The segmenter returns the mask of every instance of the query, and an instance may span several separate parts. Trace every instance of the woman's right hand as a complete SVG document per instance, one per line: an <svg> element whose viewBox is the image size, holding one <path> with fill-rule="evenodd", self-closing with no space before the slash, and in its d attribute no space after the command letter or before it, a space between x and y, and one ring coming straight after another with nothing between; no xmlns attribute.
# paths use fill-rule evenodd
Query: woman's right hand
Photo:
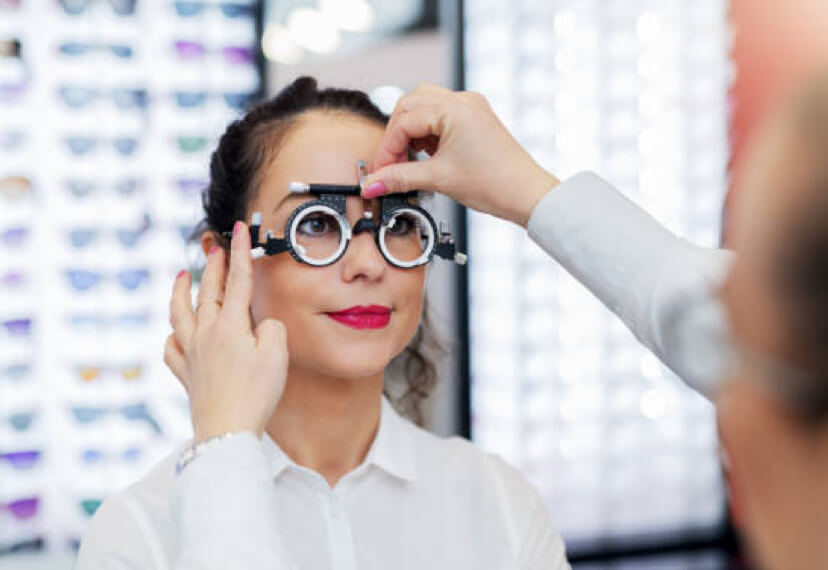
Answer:
<svg viewBox="0 0 828 570"><path fill-rule="evenodd" d="M225 271L225 251L217 246L210 251L198 294L196 309L192 308L190 275L184 271L176 278L170 305L170 321L173 331L165 344L164 361L185 387L189 397L195 444L229 431L251 431L261 436L280 398L286 381L288 358L285 329L281 321L265 319L253 330L249 310L253 288L250 234L245 223L237 222L232 240L229 271Z"/></svg>
<svg viewBox="0 0 828 570"><path fill-rule="evenodd" d="M398 101L372 164L372 172L363 185L363 197L373 198L383 194L420 189L440 192L468 207L509 220L525 227L534 207L547 192L560 182L540 166L512 136L499 120L484 97L473 92L456 92L430 84L424 84ZM423 161L408 162L408 149L425 151L431 156Z"/></svg>

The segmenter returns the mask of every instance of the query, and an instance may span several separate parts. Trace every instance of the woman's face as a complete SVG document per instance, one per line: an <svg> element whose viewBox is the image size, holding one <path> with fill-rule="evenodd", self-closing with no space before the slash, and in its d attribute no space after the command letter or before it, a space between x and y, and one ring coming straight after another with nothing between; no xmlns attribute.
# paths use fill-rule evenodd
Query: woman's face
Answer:
<svg viewBox="0 0 828 570"><path fill-rule="evenodd" d="M280 320L286 326L291 370L318 373L332 377L353 379L382 373L393 357L403 351L416 332L422 311L426 267L402 269L389 265L381 254L370 231L352 237L343 256L332 265L316 267L298 262L287 253L263 257L253 263L254 288L251 309L254 324L268 317ZM274 160L265 167L258 193L248 215L257 210L263 214L262 232L271 229L276 237L283 237L287 220L296 207L314 197L288 195L289 182L358 184L357 160L370 160L384 133L384 126L346 113L313 111L303 115L283 139ZM380 328L356 328L329 315L352 307L386 307L391 313L386 325L373 323ZM376 204L350 195L346 200L346 215L352 226L362 217L365 208L376 209Z"/></svg>

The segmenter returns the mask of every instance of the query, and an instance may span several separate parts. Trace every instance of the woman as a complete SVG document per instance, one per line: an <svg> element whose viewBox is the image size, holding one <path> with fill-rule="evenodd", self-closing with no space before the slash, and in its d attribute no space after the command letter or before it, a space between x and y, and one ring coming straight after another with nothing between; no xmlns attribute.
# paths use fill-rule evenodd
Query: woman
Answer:
<svg viewBox="0 0 828 570"><path fill-rule="evenodd" d="M129 488L108 498L93 517L79 551L78 568L302 568L568 568L563 546L535 489L513 468L457 438L439 439L400 417L383 396L384 371L394 357L404 351L416 333L423 308L425 267L401 268L389 264L368 232L355 234L341 258L329 265L315 268L284 253L251 261L251 235L243 221L261 211L263 229L273 229L277 237L296 208L312 198L288 194L289 182L356 184L356 161L370 159L384 135L387 120L360 91L319 90L311 78L301 78L227 128L211 161L211 182L205 199L206 227L201 243L208 257L195 312L189 302L190 278L184 271L175 282L165 360L189 392L195 440ZM346 197L346 216L353 227L375 204L355 196ZM233 227L231 245L221 234Z"/></svg>

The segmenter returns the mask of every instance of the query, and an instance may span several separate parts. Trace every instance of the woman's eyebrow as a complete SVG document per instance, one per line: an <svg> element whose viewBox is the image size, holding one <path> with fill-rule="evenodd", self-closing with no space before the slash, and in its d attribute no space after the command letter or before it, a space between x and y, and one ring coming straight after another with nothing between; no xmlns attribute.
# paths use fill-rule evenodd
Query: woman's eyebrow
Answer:
<svg viewBox="0 0 828 570"><path fill-rule="evenodd" d="M306 196L293 194L287 194L280 199L276 204L271 213L275 213L281 207L283 203L290 199L301 198L306 198Z"/></svg>

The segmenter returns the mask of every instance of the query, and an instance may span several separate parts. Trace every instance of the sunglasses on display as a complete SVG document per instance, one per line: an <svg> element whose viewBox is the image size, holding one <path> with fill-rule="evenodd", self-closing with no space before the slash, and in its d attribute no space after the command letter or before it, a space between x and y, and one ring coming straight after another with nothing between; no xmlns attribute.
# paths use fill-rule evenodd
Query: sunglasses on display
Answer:
<svg viewBox="0 0 828 570"><path fill-rule="evenodd" d="M73 196L77 198L86 198L102 191L102 185L96 181L79 179L68 179L63 182L64 187ZM129 196L135 194L137 191L145 189L145 180L137 178L128 177L110 184L107 189L111 189L115 193L121 196Z"/></svg>
<svg viewBox="0 0 828 570"><path fill-rule="evenodd" d="M27 240L29 235L29 228L25 227L14 227L3 230L0 234L0 241L5 246L11 249L15 248L19 248L23 246Z"/></svg>
<svg viewBox="0 0 828 570"><path fill-rule="evenodd" d="M88 517L92 517L102 503L102 499L81 499L78 504L84 514Z"/></svg>
<svg viewBox="0 0 828 570"><path fill-rule="evenodd" d="M204 136L178 136L175 140L178 150L182 153L186 154L200 152L206 149L208 142L208 138Z"/></svg>
<svg viewBox="0 0 828 570"><path fill-rule="evenodd" d="M230 3L208 4L201 2L177 1L173 3L177 14L181 17L192 17L202 15L207 8L219 8L223 15L228 18L236 18L246 16L251 17L255 15L255 6L250 4L236 3Z"/></svg>
<svg viewBox="0 0 828 570"><path fill-rule="evenodd" d="M18 130L9 130L7 131L0 132L0 151L12 151L18 149L23 143L26 137L25 132Z"/></svg>
<svg viewBox="0 0 828 570"><path fill-rule="evenodd" d="M12 381L19 381L31 377L32 367L29 363L17 363L4 366L5 367L0 368L0 377Z"/></svg>
<svg viewBox="0 0 828 570"><path fill-rule="evenodd" d="M27 83L24 79L17 82L0 82L0 103L6 103L10 104L15 103L21 98L27 87Z"/></svg>
<svg viewBox="0 0 828 570"><path fill-rule="evenodd" d="M86 55L92 52L107 52L116 57L123 59L129 58L133 56L133 49L130 45L118 44L84 43L80 42L67 42L61 44L58 48L59 53L65 56L73 57Z"/></svg>
<svg viewBox="0 0 828 570"><path fill-rule="evenodd" d="M73 155L78 157L87 155L97 148L101 144L111 144L118 154L125 157L134 154L139 145L139 139L132 137L118 137L110 139L106 139L87 136L70 136L63 139L68 149Z"/></svg>
<svg viewBox="0 0 828 570"><path fill-rule="evenodd" d="M79 454L80 460L85 464L90 466L97 465L106 462L111 462L115 460L119 460L128 463L135 463L143 457L143 449L139 447L129 447L116 453L93 448L89 448L82 450Z"/></svg>
<svg viewBox="0 0 828 570"><path fill-rule="evenodd" d="M104 417L112 413L120 414L125 419L129 421L138 421L147 423L153 429L155 433L159 435L163 433L161 427L155 419L150 413L145 403L139 403L110 408L91 406L73 406L71 409L72 415L78 423L86 425L99 421Z"/></svg>
<svg viewBox="0 0 828 570"><path fill-rule="evenodd" d="M8 271L0 277L0 285L3 289L12 290L20 289L26 282L26 277L22 273L15 271Z"/></svg>
<svg viewBox="0 0 828 570"><path fill-rule="evenodd" d="M14 319L2 321L3 328L9 336L16 337L27 337L31 335L32 325L33 321L29 318L21 318L19 319Z"/></svg>
<svg viewBox="0 0 828 570"><path fill-rule="evenodd" d="M145 235L151 226L150 216L146 213L141 224L136 228L118 228L111 231L123 247L130 248L135 248L141 237ZM84 228L75 228L67 231L69 240L73 247L77 249L82 249L90 246L98 241L104 233L101 229L94 227L88 227Z"/></svg>
<svg viewBox="0 0 828 570"><path fill-rule="evenodd" d="M80 365L76 367L76 371L80 379L86 383L98 380L102 377L104 373L117 374L125 381L134 381L140 378L143 373L143 366L139 364L132 364L125 366L115 367L84 365Z"/></svg>
<svg viewBox="0 0 828 570"><path fill-rule="evenodd" d="M41 452L38 450L26 450L22 451L0 453L0 462L5 461L9 463L15 470L24 470L31 469L38 462L41 457Z"/></svg>
<svg viewBox="0 0 828 570"><path fill-rule="evenodd" d="M20 57L21 48L21 44L19 40L15 39L9 40L0 40L0 57L16 58Z"/></svg>
<svg viewBox="0 0 828 570"><path fill-rule="evenodd" d="M208 53L221 53L228 64L248 64L254 61L255 55L253 48L242 46L227 46L220 48L209 48L200 42L179 40L174 42L174 48L179 59L190 61L191 60L202 60Z"/></svg>
<svg viewBox="0 0 828 570"><path fill-rule="evenodd" d="M83 14L93 5L99 2L104 3L108 3L111 9L116 15L123 16L133 15L135 11L136 0L59 0L60 5L66 14L74 16Z"/></svg>
<svg viewBox="0 0 828 570"><path fill-rule="evenodd" d="M85 292L97 287L105 278L113 277L124 290L131 291L135 291L149 280L151 274L148 269L121 270L111 275L106 275L101 272L85 270L66 270L65 273L72 288L78 292Z"/></svg>
<svg viewBox="0 0 828 570"><path fill-rule="evenodd" d="M116 88L106 90L97 88L73 86L61 86L58 90L58 95L65 105L73 109L81 109L87 107L94 102L102 98L110 98L118 109L147 109L149 102L148 90L142 89Z"/></svg>
<svg viewBox="0 0 828 570"><path fill-rule="evenodd" d="M5 199L12 200L16 200L31 195L32 191L32 183L29 178L22 176L9 176L0 178L0 194L2 194Z"/></svg>
<svg viewBox="0 0 828 570"><path fill-rule="evenodd" d="M195 109L204 105L209 97L221 97L227 106L236 111L244 110L254 98L254 94L247 92L239 92L209 93L205 91L177 91L173 95L178 107L184 109Z"/></svg>
<svg viewBox="0 0 828 570"><path fill-rule="evenodd" d="M83 314L67 315L67 321L71 327L81 332L96 332L118 328L129 329L137 329L144 328L149 324L151 317L148 311L136 313L126 313L117 315Z"/></svg>
<svg viewBox="0 0 828 570"><path fill-rule="evenodd" d="M33 422L37 416L37 412L30 411L28 412L15 412L6 416L6 421L10 428L17 432L24 432L30 429Z"/></svg>
<svg viewBox="0 0 828 570"><path fill-rule="evenodd" d="M174 184L180 196L184 198L191 198L195 196L199 196L205 188L209 185L209 181L199 178L179 178L174 181Z"/></svg>
<svg viewBox="0 0 828 570"><path fill-rule="evenodd" d="M333 264L343 256L352 237L366 231L374 234L376 244L387 263L399 268L414 268L430 262L434 255L461 265L466 264L467 256L457 251L452 235L441 226L439 230L432 216L424 209L411 202L419 196L417 191L379 197L379 220L374 220L374 212L369 209L364 210L362 218L352 226L346 217L346 196L360 196L362 183L367 175L367 164L359 160L357 168L360 184L350 185L310 184L291 182L289 192L295 195L314 195L315 199L302 204L293 211L285 224L284 237L275 238L272 231L266 231L264 243L259 240L263 214L254 212L250 226L253 259L288 252L296 261L318 267ZM232 237L232 231L221 232L228 239Z"/></svg>
<svg viewBox="0 0 828 570"><path fill-rule="evenodd" d="M45 541L41 536L36 538L14 542L8 545L4 545L0 544L0 557L9 555L42 551L45 547ZM0 6L3 2L0 0Z"/></svg>
<svg viewBox="0 0 828 570"><path fill-rule="evenodd" d="M39 509L39 499L36 497L30 497L28 498L20 499L7 503L0 503L0 511L5 510L9 511L18 521L26 520L34 517L37 513ZM9 552L18 552L22 549L18 548L14 550L9 549ZM0 553L2 553L2 549L0 549Z"/></svg>

